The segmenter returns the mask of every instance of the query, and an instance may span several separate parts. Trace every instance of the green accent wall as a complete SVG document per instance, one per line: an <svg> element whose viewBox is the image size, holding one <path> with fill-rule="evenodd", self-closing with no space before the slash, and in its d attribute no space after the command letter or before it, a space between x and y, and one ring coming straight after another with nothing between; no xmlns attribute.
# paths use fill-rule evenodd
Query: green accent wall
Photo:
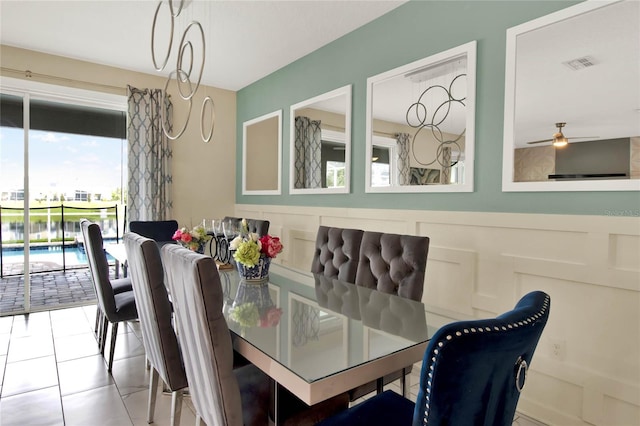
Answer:
<svg viewBox="0 0 640 426"><path fill-rule="evenodd" d="M502 192L502 160L506 29L578 3L574 1L412 1L258 81L237 92L236 203L241 204L257 204L425 210L640 216L640 195L637 191L591 192ZM439 193L395 194L365 193L365 136L366 78L468 42L477 39L475 189L473 193ZM290 134L289 106L296 103L348 84L353 84L351 193L330 195L289 195ZM283 110L283 176L281 196L242 196L242 122L279 109ZM282 40L284 49L288 41Z"/></svg>

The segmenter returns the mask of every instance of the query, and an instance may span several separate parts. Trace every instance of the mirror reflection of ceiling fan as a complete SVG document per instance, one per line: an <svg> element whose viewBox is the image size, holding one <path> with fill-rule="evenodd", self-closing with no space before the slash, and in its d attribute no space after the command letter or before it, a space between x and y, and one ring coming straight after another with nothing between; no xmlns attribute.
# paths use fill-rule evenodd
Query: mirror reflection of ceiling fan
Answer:
<svg viewBox="0 0 640 426"><path fill-rule="evenodd" d="M558 147L562 147L566 146L569 142L569 140L582 139L596 139L600 136L578 137L570 137L568 138L563 135L562 128L567 124L563 122L560 122L555 124L558 130L556 133L554 133L552 138L550 139L541 140L528 142L527 144L532 144L545 143L552 142L553 146Z"/></svg>

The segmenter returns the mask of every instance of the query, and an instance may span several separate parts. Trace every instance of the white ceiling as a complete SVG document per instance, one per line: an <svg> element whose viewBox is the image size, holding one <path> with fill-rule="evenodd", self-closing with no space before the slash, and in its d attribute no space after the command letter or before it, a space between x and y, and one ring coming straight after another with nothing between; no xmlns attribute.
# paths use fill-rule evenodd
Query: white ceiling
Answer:
<svg viewBox="0 0 640 426"><path fill-rule="evenodd" d="M205 1L195 0L187 2L187 6L176 20L173 47L174 54L183 32L191 20L197 20L202 24L206 38L206 60L202 80L204 84L236 91L356 29L397 7L406 1L357 1L353 0L273 1ZM146 73L155 73L151 56L151 29L158 0L102 0L64 1L0 0L0 43L8 45ZM165 55L170 25L166 0L159 12L156 36L156 54L159 62ZM194 48L198 49L199 35L194 31ZM168 75L171 64L161 74ZM46 74L48 70L31 70ZM170 64L176 63L173 55ZM176 7L181 2L174 0Z"/></svg>
<svg viewBox="0 0 640 426"><path fill-rule="evenodd" d="M521 34L517 38L516 50L515 145L519 147L532 147L526 142L548 139L557 131L554 123L567 122L563 132L567 138L595 136L602 140L640 135L640 1L634 0L612 4L586 13ZM563 63L586 56L593 57L594 66L574 71Z"/></svg>

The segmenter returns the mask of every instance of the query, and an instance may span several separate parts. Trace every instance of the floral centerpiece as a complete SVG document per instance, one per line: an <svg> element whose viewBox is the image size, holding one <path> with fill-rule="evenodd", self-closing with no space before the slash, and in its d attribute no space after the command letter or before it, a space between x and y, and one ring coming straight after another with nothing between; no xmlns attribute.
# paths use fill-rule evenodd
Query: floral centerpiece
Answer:
<svg viewBox="0 0 640 426"><path fill-rule="evenodd" d="M203 254L205 245L211 238L206 232L202 225L199 225L190 230L185 227L176 230L172 238L184 247L196 252Z"/></svg>
<svg viewBox="0 0 640 426"><path fill-rule="evenodd" d="M231 241L229 247L233 252L233 257L240 275L244 280L255 281L264 281L268 274L271 259L275 257L282 252L283 246L278 237L274 237L268 234L260 237L255 233L249 233L247 223L244 218L241 223L241 234Z"/></svg>

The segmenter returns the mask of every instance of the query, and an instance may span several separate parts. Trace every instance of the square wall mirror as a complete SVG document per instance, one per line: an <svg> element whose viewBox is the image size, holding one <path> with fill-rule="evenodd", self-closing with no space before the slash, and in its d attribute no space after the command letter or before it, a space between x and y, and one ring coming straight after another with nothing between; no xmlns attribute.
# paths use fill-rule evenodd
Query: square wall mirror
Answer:
<svg viewBox="0 0 640 426"><path fill-rule="evenodd" d="M474 164L476 52L476 41L465 44L377 75L367 79L366 139L366 192L473 192Z"/></svg>
<svg viewBox="0 0 640 426"><path fill-rule="evenodd" d="M618 1L586 1L507 30L503 162L503 191L601 191L640 190L640 3L636 0Z"/></svg>
<svg viewBox="0 0 640 426"><path fill-rule="evenodd" d="M351 123L351 84L301 102L291 106L290 113L291 156L290 175L290 194L331 193L348 193L350 189Z"/></svg>
<svg viewBox="0 0 640 426"><path fill-rule="evenodd" d="M282 110L278 110L243 123L243 195L262 195L281 194L281 170Z"/></svg>

